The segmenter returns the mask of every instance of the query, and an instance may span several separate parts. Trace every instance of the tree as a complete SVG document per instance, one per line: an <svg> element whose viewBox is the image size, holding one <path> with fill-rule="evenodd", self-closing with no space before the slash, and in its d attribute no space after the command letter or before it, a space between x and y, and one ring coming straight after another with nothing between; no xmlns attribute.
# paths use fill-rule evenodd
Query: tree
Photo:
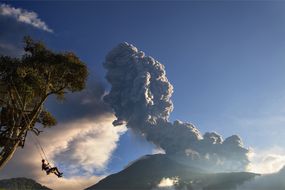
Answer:
<svg viewBox="0 0 285 190"><path fill-rule="evenodd" d="M49 96L53 95L62 100L67 92L82 91L85 87L85 83L88 75L88 71L86 66L75 54L70 52L60 53L54 52L45 47L43 43L32 40L30 37L24 37L24 55L20 58L13 58L5 56L0 56L0 169L9 161L18 147L24 147L25 140L28 132L31 131L38 135L41 132L35 126L41 125L44 127L49 127L56 124L56 119L44 108L44 103Z"/></svg>

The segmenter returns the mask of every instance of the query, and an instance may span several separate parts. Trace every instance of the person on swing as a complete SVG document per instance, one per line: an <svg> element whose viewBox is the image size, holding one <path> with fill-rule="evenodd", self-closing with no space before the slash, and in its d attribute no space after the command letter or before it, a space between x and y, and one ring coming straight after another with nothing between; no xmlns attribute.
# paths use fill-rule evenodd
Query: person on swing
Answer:
<svg viewBox="0 0 285 190"><path fill-rule="evenodd" d="M60 178L60 176L61 178L63 173L59 172L58 168L56 167L51 167L48 162L47 164L43 158L42 160L42 170L46 171L46 174L49 175L50 173L54 173L56 176Z"/></svg>

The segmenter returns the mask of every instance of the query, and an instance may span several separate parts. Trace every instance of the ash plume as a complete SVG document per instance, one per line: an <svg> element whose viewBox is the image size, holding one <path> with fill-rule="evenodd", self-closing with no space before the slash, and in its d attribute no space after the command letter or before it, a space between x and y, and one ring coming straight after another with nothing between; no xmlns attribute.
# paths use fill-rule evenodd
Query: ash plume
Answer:
<svg viewBox="0 0 285 190"><path fill-rule="evenodd" d="M114 126L120 125L126 123L128 127L140 132L150 141L165 150L166 154L170 155L175 159L184 163L194 163L216 171L241 171L245 170L249 163L248 154L249 150L244 147L241 138L236 135L230 136L224 140L220 135L214 132L208 132L202 135L198 129L190 123L178 121L172 123L168 121L169 116L173 109L173 104L171 100L171 96L173 92L173 87L167 79L165 69L163 65L152 57L147 56L132 45L125 42L118 45L107 54L104 66L107 70L106 78L111 85L111 89L108 95L104 96L104 101L110 105L113 109L117 118L113 123Z"/></svg>

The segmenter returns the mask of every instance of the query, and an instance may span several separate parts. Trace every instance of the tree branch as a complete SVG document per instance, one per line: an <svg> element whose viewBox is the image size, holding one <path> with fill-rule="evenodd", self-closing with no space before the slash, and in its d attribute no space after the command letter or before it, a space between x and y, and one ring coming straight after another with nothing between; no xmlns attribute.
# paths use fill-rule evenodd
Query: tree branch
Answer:
<svg viewBox="0 0 285 190"><path fill-rule="evenodd" d="M7 104L7 101L5 101L2 99L0 99L0 102L6 104Z"/></svg>
<svg viewBox="0 0 285 190"><path fill-rule="evenodd" d="M49 96L49 95L58 93L66 88L66 85L64 86L59 89L51 91L46 95ZM66 93L65 91L64 93Z"/></svg>

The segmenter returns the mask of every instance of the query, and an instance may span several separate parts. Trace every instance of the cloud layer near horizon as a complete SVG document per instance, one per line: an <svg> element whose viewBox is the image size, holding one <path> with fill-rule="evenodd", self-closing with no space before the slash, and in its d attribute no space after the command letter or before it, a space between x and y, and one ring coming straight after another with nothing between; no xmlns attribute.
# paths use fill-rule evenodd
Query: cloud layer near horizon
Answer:
<svg viewBox="0 0 285 190"><path fill-rule="evenodd" d="M277 146L275 146L270 148L261 150L262 149L259 149L251 150L249 156L250 162L249 171L256 173L264 174L268 174L277 172L281 169L283 168L285 161L285 152L284 148Z"/></svg>
<svg viewBox="0 0 285 190"><path fill-rule="evenodd" d="M40 143L44 148L50 162L58 166L64 172L65 178L59 179L53 175L46 176L45 172L41 172L41 159L40 154L33 139L30 134L27 139L26 148L22 150L18 150L14 157L3 170L0 175L1 178L21 177L23 176L31 178L49 187L57 190L72 189L76 190L97 183L95 182L104 176L96 176L95 172L103 171L110 159L113 152L117 146L117 143L121 134L125 132L126 128L114 128L111 123L114 118L111 114L92 119L88 118L60 124L54 128L46 131L39 139Z"/></svg>
<svg viewBox="0 0 285 190"><path fill-rule="evenodd" d="M254 179L245 183L237 188L237 190L271 190L269 189L276 190L284 190L285 186L285 180L284 182L285 174L285 168L284 166L281 170L275 173L262 175L262 176L254 178Z"/></svg>

